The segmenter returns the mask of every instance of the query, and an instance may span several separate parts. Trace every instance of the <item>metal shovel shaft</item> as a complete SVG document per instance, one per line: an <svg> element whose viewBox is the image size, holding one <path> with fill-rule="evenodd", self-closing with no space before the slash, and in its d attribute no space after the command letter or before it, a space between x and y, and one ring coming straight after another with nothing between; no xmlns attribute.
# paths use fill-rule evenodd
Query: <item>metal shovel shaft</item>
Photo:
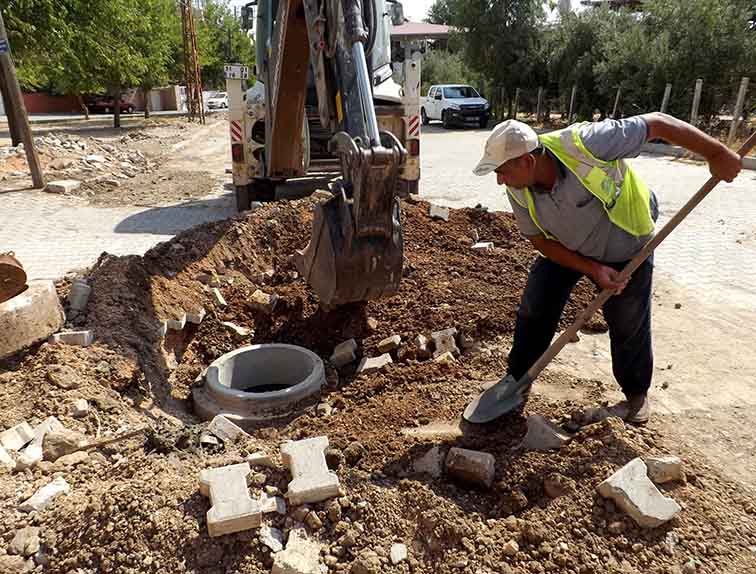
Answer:
<svg viewBox="0 0 756 574"><path fill-rule="evenodd" d="M628 279L631 275L665 239L717 185L721 180L712 176L663 227L655 236L648 241L640 251L622 270L620 276L620 281ZM535 380L546 366L550 363L574 336L577 332L612 295L614 290L604 288L581 313L573 323L541 356L518 383L526 384ZM756 145L756 132L747 139L738 151L738 155L742 158L748 154Z"/></svg>

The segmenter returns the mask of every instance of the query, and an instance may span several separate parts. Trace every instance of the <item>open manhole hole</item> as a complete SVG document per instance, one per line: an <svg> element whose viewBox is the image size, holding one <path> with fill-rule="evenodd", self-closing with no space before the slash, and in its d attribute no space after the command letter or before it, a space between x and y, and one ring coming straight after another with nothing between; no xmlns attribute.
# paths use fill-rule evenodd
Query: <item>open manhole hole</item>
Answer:
<svg viewBox="0 0 756 574"><path fill-rule="evenodd" d="M264 344L243 347L222 356L214 361L206 370L203 385L193 390L195 412L202 418L208 420L219 414L230 414L244 421L258 421L286 416L295 410L301 402L318 392L325 380L325 372L322 360L313 352L298 346L282 344Z"/></svg>

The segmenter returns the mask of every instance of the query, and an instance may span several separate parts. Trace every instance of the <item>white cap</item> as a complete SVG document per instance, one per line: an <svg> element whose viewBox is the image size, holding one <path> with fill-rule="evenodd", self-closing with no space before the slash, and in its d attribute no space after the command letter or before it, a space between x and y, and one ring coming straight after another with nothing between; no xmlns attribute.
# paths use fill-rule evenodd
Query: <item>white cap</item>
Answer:
<svg viewBox="0 0 756 574"><path fill-rule="evenodd" d="M536 149L538 145L538 137L534 130L526 124L515 120L508 120L496 125L486 142L483 157L472 172L480 177L490 173L509 160L519 157Z"/></svg>

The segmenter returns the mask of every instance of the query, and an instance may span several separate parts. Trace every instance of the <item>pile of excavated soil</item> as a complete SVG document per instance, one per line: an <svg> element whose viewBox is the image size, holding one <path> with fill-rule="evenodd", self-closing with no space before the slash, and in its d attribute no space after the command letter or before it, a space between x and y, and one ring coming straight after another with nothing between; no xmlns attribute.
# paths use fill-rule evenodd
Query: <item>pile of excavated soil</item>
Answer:
<svg viewBox="0 0 756 574"><path fill-rule="evenodd" d="M136 258L103 255L87 276L93 290L86 313L72 319L71 325L95 330L96 344L87 348L41 345L9 360L0 379L0 429L26 420L33 424L53 414L68 428L101 438L146 424L151 428L146 438L135 437L99 450L74 466L47 464L0 478L0 569L20 561L1 554L21 527L39 526L45 572L98 573L184 572L245 574L271 571L272 556L253 530L212 539L208 535L205 515L210 504L198 491L199 470L243 461L248 454L262 449L277 458L275 468L255 468L248 482L254 497L266 486L285 491L290 476L277 457L280 442L327 434L333 447L327 458L341 480L344 497L311 506L323 525L309 521L309 535L322 544L323 560L333 572L370 573L633 573L743 572L756 565L756 507L751 496L699 464L693 454L678 452L659 428L631 429L613 421L586 428L559 452L537 453L518 450L526 420L519 414L473 429L454 422L484 381L500 376L506 369L506 345L533 251L517 234L511 215L474 210L452 211L449 223L429 219L427 204L403 204L407 269L397 296L324 313L289 258L308 242L312 199L271 205L227 221L196 227ZM452 365L406 358L377 373L354 375L354 366L328 370L328 384L319 398L328 408L309 406L288 419L248 428L253 438L238 443L203 447L196 440L203 423L191 416L190 389L204 368L219 355L246 344L277 341L305 345L327 360L335 344L355 336L361 354L375 357L379 340L395 333L410 342L418 334L454 327L476 342ZM683 456L688 479L662 488L685 508L678 518L655 530L642 530L613 505L596 495L596 485L633 457L671 452ZM488 451L496 457L495 487L485 492L420 472L416 462L435 446L442 455L452 446ZM72 489L42 512L30 515L17 511L17 505L57 475L64 477ZM539 395L538 386L525 412L565 420L578 403ZM160 322L205 308L205 320L161 338ZM280 296L272 313L257 311L249 302L256 289ZM578 287L563 319L569 321L593 293L592 285ZM554 501L544 491L544 478L556 474L570 488ZM266 522L285 531L296 525L294 508L285 515L266 515ZM387 554L394 541L408 545L409 560L392 566ZM91 402L90 415L77 419L68 415L71 403L80 397ZM498 246L489 253L471 252L475 233ZM579 381L545 372L544 381L567 389ZM220 322L225 321L250 329L249 336L237 336ZM600 385L581 380L592 398L600 399ZM228 304L218 307L210 291L216 285ZM508 552L512 540L520 550Z"/></svg>

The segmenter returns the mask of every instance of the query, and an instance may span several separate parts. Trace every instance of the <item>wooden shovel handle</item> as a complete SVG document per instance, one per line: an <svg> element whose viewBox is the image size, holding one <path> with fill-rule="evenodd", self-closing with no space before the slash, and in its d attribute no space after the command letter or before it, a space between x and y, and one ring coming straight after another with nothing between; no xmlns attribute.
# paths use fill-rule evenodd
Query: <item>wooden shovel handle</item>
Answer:
<svg viewBox="0 0 756 574"><path fill-rule="evenodd" d="M622 270L618 283L628 279L631 275L648 257L658 246L692 211L717 185L721 180L712 176L698 191L662 228L658 233L648 241L640 251ZM604 288L581 313L569 328L548 348L528 371L526 375L531 381L535 380L542 371L575 335L578 331L613 294L613 290ZM742 159L756 146L756 131L747 140L737 152Z"/></svg>

